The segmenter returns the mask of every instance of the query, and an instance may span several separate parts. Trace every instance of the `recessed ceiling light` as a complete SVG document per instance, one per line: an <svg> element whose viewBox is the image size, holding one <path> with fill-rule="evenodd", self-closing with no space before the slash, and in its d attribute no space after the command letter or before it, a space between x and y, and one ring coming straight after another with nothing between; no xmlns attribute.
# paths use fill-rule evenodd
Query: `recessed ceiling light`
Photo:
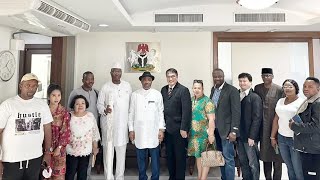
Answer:
<svg viewBox="0 0 320 180"><path fill-rule="evenodd" d="M57 24L57 26L62 28L66 28L66 27L60 24Z"/></svg>
<svg viewBox="0 0 320 180"><path fill-rule="evenodd" d="M108 27L110 25L104 24L100 24L97 26L102 27Z"/></svg>

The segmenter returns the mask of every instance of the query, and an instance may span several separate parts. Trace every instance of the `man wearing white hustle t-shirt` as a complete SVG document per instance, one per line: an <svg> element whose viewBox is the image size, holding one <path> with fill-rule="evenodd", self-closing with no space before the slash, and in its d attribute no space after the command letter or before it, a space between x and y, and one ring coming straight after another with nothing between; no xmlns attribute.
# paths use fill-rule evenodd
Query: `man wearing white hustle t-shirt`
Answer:
<svg viewBox="0 0 320 180"><path fill-rule="evenodd" d="M39 178L42 156L42 145L44 139L45 151L43 159L47 164L51 164L51 157L50 153L52 152L51 143L51 126L52 118L50 110L47 104L43 100L35 98L34 95L37 90L39 81L36 75L29 73L23 76L19 84L20 94L5 101L0 105L0 139L2 139L1 145L0 166L1 171L3 171L3 179L8 179L13 180L17 179L30 180L38 180Z"/></svg>

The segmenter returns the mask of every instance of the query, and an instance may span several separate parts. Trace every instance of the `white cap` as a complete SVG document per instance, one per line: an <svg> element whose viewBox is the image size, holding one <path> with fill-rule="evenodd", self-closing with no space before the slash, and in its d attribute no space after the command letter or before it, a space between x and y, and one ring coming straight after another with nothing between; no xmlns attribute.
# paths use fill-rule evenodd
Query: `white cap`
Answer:
<svg viewBox="0 0 320 180"><path fill-rule="evenodd" d="M35 80L39 82L40 82L38 78L35 74L31 73L28 73L26 74L22 77L20 82L31 80Z"/></svg>
<svg viewBox="0 0 320 180"><path fill-rule="evenodd" d="M111 69L115 68L118 69L122 69L122 67L120 63L119 62L115 62L117 63L114 63L112 67L111 68Z"/></svg>

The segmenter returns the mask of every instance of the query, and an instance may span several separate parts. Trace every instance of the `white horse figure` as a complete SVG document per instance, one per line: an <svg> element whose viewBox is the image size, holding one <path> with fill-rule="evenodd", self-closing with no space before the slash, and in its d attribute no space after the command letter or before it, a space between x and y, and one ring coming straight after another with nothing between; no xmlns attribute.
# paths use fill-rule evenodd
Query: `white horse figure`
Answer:
<svg viewBox="0 0 320 180"><path fill-rule="evenodd" d="M138 57L137 53L133 50L130 50L130 54L129 52L130 56L128 57L128 61L131 65L132 68L133 66L133 65L138 63Z"/></svg>
<svg viewBox="0 0 320 180"><path fill-rule="evenodd" d="M151 49L150 52L147 53L147 57L148 61L147 64L150 64L155 65L156 62L158 58L156 56L156 50L155 49Z"/></svg>

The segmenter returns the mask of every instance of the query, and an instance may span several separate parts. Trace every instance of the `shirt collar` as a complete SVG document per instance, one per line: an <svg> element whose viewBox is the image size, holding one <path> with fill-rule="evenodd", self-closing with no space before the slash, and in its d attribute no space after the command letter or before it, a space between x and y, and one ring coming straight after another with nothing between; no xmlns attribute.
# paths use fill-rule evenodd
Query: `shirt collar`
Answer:
<svg viewBox="0 0 320 180"><path fill-rule="evenodd" d="M93 90L93 88L89 89L89 91L87 91L83 88L83 84L81 87L83 91L89 92Z"/></svg>
<svg viewBox="0 0 320 180"><path fill-rule="evenodd" d="M217 89L222 90L223 86L224 86L225 82Z"/></svg>
<svg viewBox="0 0 320 180"><path fill-rule="evenodd" d="M171 87L172 88L172 91L176 85L176 83L174 86L170 87L168 84L168 91Z"/></svg>
<svg viewBox="0 0 320 180"><path fill-rule="evenodd" d="M249 92L250 92L251 88L246 89L248 90L242 91L240 89L240 91L245 93L245 96L248 96Z"/></svg>

